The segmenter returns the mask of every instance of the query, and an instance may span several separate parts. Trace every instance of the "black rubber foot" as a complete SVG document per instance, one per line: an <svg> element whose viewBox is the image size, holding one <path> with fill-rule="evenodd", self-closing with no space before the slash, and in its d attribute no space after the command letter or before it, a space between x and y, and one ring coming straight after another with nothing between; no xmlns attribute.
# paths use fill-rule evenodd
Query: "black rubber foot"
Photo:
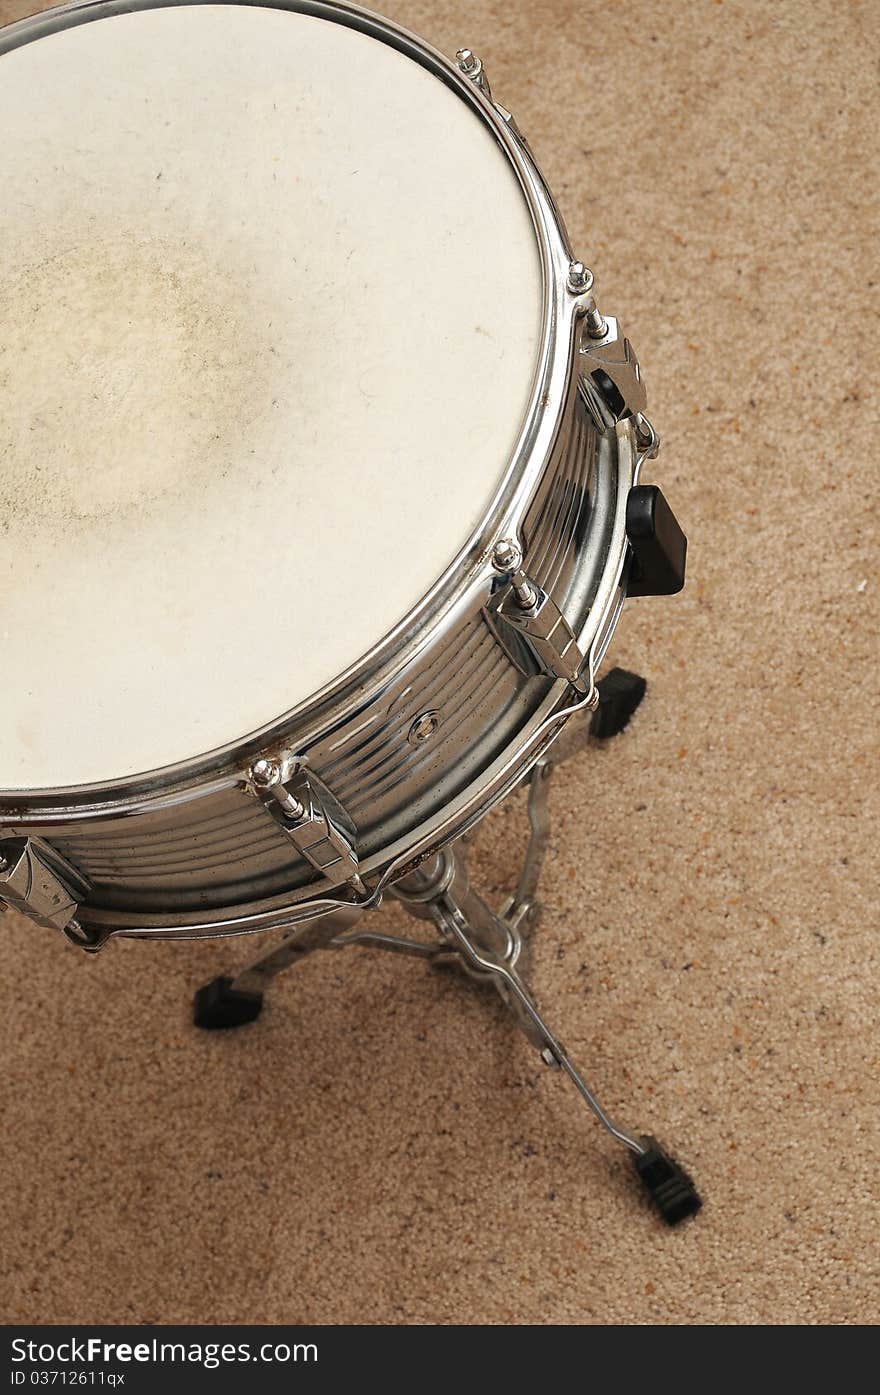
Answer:
<svg viewBox="0 0 880 1395"><path fill-rule="evenodd" d="M599 704L593 715L590 730L594 737L604 740L615 736L625 728L644 697L647 686L646 680L639 675L614 667L598 684Z"/></svg>
<svg viewBox="0 0 880 1395"><path fill-rule="evenodd" d="M647 1136L640 1139L647 1152L634 1157L636 1172L651 1195L663 1218L669 1226L674 1226L697 1214L701 1207L702 1202L691 1178L660 1146L654 1138Z"/></svg>
<svg viewBox="0 0 880 1395"><path fill-rule="evenodd" d="M193 1009L194 1026L207 1030L235 1028L254 1021L259 1015L263 1004L263 994L238 990L232 987L233 979L221 976L200 988L194 996Z"/></svg>

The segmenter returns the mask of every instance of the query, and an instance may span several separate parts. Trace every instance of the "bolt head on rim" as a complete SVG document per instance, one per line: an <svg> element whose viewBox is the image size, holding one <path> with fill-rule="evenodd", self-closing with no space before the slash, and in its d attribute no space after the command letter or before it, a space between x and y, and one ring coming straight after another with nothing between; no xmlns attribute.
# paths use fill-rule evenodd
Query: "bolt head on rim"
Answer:
<svg viewBox="0 0 880 1395"><path fill-rule="evenodd" d="M579 261L574 261L570 264L567 281L568 287L571 292L578 295L585 294L592 290L594 278L591 270Z"/></svg>
<svg viewBox="0 0 880 1395"><path fill-rule="evenodd" d="M268 788L279 781L281 777L281 770L277 761L265 758L260 758L253 765L251 771L251 779L258 788Z"/></svg>
<svg viewBox="0 0 880 1395"><path fill-rule="evenodd" d="M512 538L507 538L498 541L494 547L492 559L494 568L501 573L517 572L522 565L523 557L522 550L516 540Z"/></svg>

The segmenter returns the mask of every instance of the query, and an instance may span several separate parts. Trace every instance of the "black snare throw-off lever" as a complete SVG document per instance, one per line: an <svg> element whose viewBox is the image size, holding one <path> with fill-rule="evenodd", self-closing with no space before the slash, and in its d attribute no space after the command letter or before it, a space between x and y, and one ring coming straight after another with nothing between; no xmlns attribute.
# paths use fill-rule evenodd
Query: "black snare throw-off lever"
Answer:
<svg viewBox="0 0 880 1395"><path fill-rule="evenodd" d="M626 518L626 531L632 554L627 593L631 597L675 594L683 589L685 578L687 539L659 487L652 485L637 485L630 490L627 501Z"/></svg>

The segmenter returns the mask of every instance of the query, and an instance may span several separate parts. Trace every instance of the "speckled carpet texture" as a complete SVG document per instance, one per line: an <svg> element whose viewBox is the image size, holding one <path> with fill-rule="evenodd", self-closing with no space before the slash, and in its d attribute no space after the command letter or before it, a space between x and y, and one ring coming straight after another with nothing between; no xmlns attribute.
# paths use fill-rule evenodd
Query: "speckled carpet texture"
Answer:
<svg viewBox="0 0 880 1395"><path fill-rule="evenodd" d="M630 0L508 4L387 0L386 12L448 53L472 46L540 159L604 309L619 316L640 357L663 450L644 478L658 481L690 538L688 585L681 596L630 603L612 649L613 663L645 674L649 692L625 734L566 763L551 786L553 828L530 971L538 1000L614 1116L661 1139L688 1165L706 1200L697 1220L667 1231L633 1181L628 1157L591 1121L565 1079L545 1069L494 998L412 960L357 951L315 957L276 981L261 1020L238 1033L199 1034L190 1023L192 990L249 957L254 945L236 941L165 945L118 942L93 959L10 912L1 918L0 1317L17 1322L748 1324L872 1324L878 1317L877 748L877 128L876 59L880 8L873 0ZM497 904L516 882L527 828L521 792L481 824L470 855L474 879ZM4 23L32 7L0 0ZM402 931L406 917L390 906L386 924Z"/></svg>

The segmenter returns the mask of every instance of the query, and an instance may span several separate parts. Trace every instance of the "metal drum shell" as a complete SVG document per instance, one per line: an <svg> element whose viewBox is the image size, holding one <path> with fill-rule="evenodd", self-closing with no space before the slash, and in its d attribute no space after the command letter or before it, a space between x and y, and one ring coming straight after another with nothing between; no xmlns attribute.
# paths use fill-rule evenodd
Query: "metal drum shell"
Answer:
<svg viewBox="0 0 880 1395"><path fill-rule="evenodd" d="M321 879L254 795L246 775L255 757L283 751L294 752L330 789L354 825L361 875L369 879L402 871L473 824L518 781L559 729L573 698L567 682L518 670L486 624L484 609L499 581L490 559L498 538L519 537L527 573L556 601L594 667L607 644L622 602L626 560L625 501L639 469L638 445L629 419L614 421L581 369L580 347L587 297L573 293L566 280L572 254L553 199L508 114L444 58L395 26L348 5L295 3L279 5L352 24L408 53L456 90L492 128L519 176L541 250L545 295L542 345L529 409L509 469L479 528L433 590L349 675L267 729L188 763L123 782L63 790L0 792L0 835L41 837L80 873L90 888L77 913L81 925L96 932L164 936L232 933L284 924L294 908L340 893L332 880ZM0 51L63 26L143 6L130 0L67 6L0 31Z"/></svg>

